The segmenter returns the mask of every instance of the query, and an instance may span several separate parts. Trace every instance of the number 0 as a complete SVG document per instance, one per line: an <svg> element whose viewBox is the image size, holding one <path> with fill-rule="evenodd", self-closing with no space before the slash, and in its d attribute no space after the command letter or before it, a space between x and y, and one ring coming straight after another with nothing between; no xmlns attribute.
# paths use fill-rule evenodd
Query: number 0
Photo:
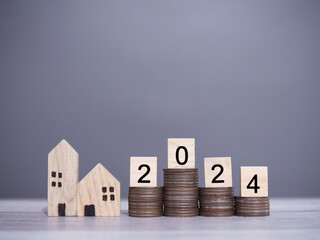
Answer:
<svg viewBox="0 0 320 240"><path fill-rule="evenodd" d="M187 163L188 159L188 153L187 148L183 146L179 146L176 151L176 160L179 165L185 165ZM179 152L182 148L185 152L185 160L182 162L180 161L179 156Z"/></svg>

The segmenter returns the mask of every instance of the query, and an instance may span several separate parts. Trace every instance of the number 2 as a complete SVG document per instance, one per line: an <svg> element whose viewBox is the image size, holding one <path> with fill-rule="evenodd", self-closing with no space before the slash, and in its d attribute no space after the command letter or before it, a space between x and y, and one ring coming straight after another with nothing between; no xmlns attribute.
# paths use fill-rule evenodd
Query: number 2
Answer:
<svg viewBox="0 0 320 240"><path fill-rule="evenodd" d="M148 169L147 170L138 180L138 183L150 183L150 180L144 180L144 179L150 172L150 166L146 164L143 164L139 166L138 170L140 170L144 167Z"/></svg>
<svg viewBox="0 0 320 240"><path fill-rule="evenodd" d="M259 188L260 190L260 186L257 185L258 179L258 177L256 173L250 181L248 185L247 184L247 189L254 189L254 193L257 193L258 191ZM255 186L251 186L252 182L254 185Z"/></svg>
<svg viewBox="0 0 320 240"><path fill-rule="evenodd" d="M212 183L224 183L224 180L217 180L218 177L220 177L224 170L223 166L219 164L214 164L216 165L213 165L211 170L212 170L213 172L216 167L220 168L220 170L216 176L212 179Z"/></svg>

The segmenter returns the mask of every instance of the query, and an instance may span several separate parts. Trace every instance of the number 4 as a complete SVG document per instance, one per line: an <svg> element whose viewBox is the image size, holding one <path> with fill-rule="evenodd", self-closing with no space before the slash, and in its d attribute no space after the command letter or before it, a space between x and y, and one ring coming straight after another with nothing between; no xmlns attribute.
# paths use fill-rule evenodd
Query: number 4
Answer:
<svg viewBox="0 0 320 240"><path fill-rule="evenodd" d="M250 181L248 185L247 184L247 189L254 189L254 193L257 193L258 191L259 188L260 190L260 186L258 186L258 177L256 173ZM252 186L250 185L254 184L254 186Z"/></svg>

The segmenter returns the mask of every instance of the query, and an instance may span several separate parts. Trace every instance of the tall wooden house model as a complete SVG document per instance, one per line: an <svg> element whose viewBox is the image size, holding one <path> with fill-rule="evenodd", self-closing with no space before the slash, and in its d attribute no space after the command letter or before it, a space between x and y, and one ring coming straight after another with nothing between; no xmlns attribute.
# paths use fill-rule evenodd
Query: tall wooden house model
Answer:
<svg viewBox="0 0 320 240"><path fill-rule="evenodd" d="M76 189L78 181L78 175L79 157L78 153L74 150L66 140L62 140L48 155L48 216L76 216L77 212L77 198Z"/></svg>

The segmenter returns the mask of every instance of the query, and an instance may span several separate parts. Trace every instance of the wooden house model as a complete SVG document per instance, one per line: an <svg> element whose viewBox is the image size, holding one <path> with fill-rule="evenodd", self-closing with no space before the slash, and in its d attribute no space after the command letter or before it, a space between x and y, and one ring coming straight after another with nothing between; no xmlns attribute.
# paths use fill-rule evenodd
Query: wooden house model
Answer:
<svg viewBox="0 0 320 240"><path fill-rule="evenodd" d="M76 216L77 212L77 196L76 192L78 180L79 157L78 153L74 150L66 140L62 140L61 142L57 144L55 148L48 154L48 191L47 195L48 199L48 216Z"/></svg>
<svg viewBox="0 0 320 240"><path fill-rule="evenodd" d="M120 216L120 183L100 162L78 183L77 190L77 216Z"/></svg>

